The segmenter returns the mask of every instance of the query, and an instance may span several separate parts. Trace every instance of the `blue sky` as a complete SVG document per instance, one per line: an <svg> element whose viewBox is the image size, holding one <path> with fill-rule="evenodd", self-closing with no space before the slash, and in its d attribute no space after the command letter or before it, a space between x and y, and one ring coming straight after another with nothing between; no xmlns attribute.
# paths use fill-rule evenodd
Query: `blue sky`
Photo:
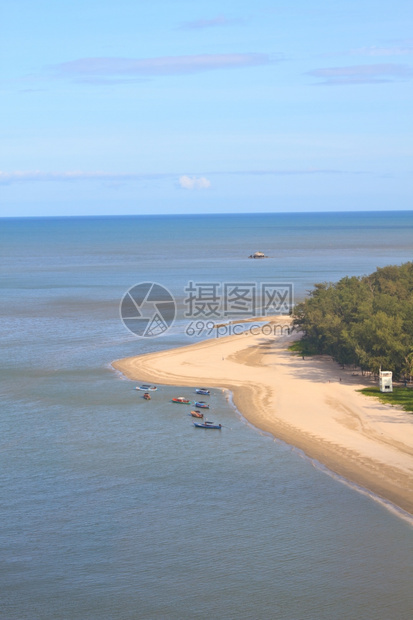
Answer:
<svg viewBox="0 0 413 620"><path fill-rule="evenodd" d="M4 0L0 9L0 37L1 41L0 216L172 213L387 210L412 209L413 138L413 9L411 1L350 0L340 3L323 0L287 2L265 0L209 1L165 0Z"/></svg>

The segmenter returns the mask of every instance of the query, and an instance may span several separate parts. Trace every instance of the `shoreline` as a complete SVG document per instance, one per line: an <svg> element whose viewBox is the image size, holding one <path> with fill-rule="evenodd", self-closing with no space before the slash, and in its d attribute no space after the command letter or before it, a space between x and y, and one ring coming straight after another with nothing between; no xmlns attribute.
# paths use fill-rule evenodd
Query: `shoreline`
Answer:
<svg viewBox="0 0 413 620"><path fill-rule="evenodd" d="M243 417L254 426L292 446L346 480L373 493L413 516L413 416L389 405L385 405L356 391L373 383L367 378L353 375L350 370L343 370L334 362L322 355L304 359L288 350L288 346L297 338L296 334L271 337L246 332L205 341L170 350L117 360L112 363L113 367L131 380L169 385L195 387L200 385L231 390L234 404ZM290 317L278 317L272 324L289 326Z"/></svg>

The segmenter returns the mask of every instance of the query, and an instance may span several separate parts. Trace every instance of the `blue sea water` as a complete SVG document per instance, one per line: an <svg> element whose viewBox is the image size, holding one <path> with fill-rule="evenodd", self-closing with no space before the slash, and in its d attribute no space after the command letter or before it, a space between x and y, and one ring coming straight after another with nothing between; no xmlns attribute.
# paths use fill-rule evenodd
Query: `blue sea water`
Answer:
<svg viewBox="0 0 413 620"><path fill-rule="evenodd" d="M291 214L0 219L1 290L0 326L2 414L0 418L0 551L1 617L10 620L92 619L99 618L144 619L221 618L298 620L411 619L413 610L412 575L413 562L412 523L398 512L330 474L296 450L248 425L231 405L228 393L212 390L210 416L225 425L221 432L204 432L194 429L185 406L170 405L171 397L182 394L194 399L192 389L161 386L148 404L130 383L109 366L113 359L189 344L184 328L185 288L189 282L293 282L296 301L317 281L336 281L345 275L363 275L387 264L399 264L412 259L413 213ZM119 302L133 284L155 281L167 287L177 299L179 314L176 324L163 337L139 339L126 330L119 317ZM260 249L270 258L257 262L246 257Z"/></svg>

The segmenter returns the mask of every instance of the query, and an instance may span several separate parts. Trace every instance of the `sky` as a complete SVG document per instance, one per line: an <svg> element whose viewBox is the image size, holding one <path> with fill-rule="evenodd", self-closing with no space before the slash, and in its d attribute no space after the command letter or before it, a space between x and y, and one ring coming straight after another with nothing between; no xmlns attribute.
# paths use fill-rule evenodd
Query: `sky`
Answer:
<svg viewBox="0 0 413 620"><path fill-rule="evenodd" d="M413 210L413 178L413 6L410 0L346 0L340 3L329 0L253 0L0 0L0 217L134 214Z"/></svg>

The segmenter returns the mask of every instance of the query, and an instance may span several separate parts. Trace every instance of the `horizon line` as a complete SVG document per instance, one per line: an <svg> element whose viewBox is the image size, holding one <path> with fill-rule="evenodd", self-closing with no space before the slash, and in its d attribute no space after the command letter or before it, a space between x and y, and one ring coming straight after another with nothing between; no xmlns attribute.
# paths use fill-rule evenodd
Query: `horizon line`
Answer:
<svg viewBox="0 0 413 620"><path fill-rule="evenodd" d="M167 213L106 214L64 215L26 215L6 216L0 215L0 219L4 220L9 219L64 219L87 218L91 219L114 218L164 217L207 216L235 216L268 215L290 215L294 214L309 215L346 214L363 213L367 214L378 213L406 213L413 212L413 209L380 209L376 210L354 209L355 210L309 211L304 211L300 210L294 211L273 211L251 212L221 212Z"/></svg>

